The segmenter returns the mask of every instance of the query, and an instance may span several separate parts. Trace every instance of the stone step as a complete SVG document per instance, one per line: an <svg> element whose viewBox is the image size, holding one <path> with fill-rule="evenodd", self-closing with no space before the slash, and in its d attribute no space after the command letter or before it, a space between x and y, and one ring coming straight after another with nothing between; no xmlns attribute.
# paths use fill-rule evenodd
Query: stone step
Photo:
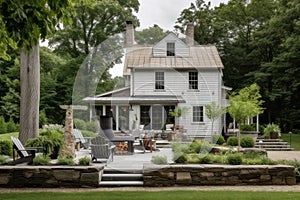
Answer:
<svg viewBox="0 0 300 200"><path fill-rule="evenodd" d="M289 143L287 142L263 142L259 143L261 142L256 142L256 145L289 145Z"/></svg>
<svg viewBox="0 0 300 200"><path fill-rule="evenodd" d="M99 185L102 186L112 187L113 186L117 187L124 186L143 186L143 169L141 168L124 168L120 169L119 167L118 169L106 167L105 168L101 178Z"/></svg>
<svg viewBox="0 0 300 200"><path fill-rule="evenodd" d="M125 181L132 182L139 181L143 181L143 174L103 174L102 177L101 181Z"/></svg>
<svg viewBox="0 0 300 200"><path fill-rule="evenodd" d="M283 140L281 139L265 139L263 138L259 139L260 138L256 139L256 142L261 142L259 141L266 142L283 142Z"/></svg>
<svg viewBox="0 0 300 200"><path fill-rule="evenodd" d="M256 148L290 148L290 145L268 145L262 144L264 145L255 145Z"/></svg>
<svg viewBox="0 0 300 200"><path fill-rule="evenodd" d="M267 151L291 151L294 149L292 148L262 148L265 149Z"/></svg>
<svg viewBox="0 0 300 200"><path fill-rule="evenodd" d="M143 186L144 184L144 182L142 181L101 181L99 185L103 187L107 186L108 187L114 187L129 186Z"/></svg>

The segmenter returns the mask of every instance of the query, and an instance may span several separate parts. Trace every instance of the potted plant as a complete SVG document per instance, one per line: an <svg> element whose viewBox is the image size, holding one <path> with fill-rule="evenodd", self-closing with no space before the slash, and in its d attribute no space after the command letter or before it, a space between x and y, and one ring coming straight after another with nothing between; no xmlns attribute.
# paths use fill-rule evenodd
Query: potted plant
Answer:
<svg viewBox="0 0 300 200"><path fill-rule="evenodd" d="M265 138L276 139L281 136L281 132L280 134L281 131L279 126L273 123L272 124L268 124L264 130L264 135L263 135Z"/></svg>

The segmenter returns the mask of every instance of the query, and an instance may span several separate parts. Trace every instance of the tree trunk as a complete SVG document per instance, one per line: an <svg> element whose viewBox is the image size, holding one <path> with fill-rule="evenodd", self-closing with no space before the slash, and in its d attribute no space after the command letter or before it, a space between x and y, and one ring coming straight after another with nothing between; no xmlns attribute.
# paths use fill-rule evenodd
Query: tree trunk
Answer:
<svg viewBox="0 0 300 200"><path fill-rule="evenodd" d="M24 145L29 138L34 138L38 136L39 124L39 112L40 90L40 71L39 48L39 43L32 46L31 51L25 48L21 49L20 68L20 86L21 90L20 111L20 130L19 139Z"/></svg>

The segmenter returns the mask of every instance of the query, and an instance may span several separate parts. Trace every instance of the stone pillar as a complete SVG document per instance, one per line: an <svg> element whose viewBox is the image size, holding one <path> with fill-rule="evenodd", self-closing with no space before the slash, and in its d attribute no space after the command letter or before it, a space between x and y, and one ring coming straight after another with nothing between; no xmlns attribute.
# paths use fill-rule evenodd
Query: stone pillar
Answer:
<svg viewBox="0 0 300 200"><path fill-rule="evenodd" d="M64 131L64 146L62 152L62 156L65 157L70 157L75 158L75 141L73 127L73 111L71 106L69 106L66 110L66 117Z"/></svg>

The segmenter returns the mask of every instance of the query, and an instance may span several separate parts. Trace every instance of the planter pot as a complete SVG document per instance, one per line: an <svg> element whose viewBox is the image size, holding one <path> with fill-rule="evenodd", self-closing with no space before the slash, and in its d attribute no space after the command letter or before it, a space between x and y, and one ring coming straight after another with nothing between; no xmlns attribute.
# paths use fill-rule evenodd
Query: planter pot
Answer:
<svg viewBox="0 0 300 200"><path fill-rule="evenodd" d="M270 134L270 138L273 139L278 139L278 133L277 132L273 132L271 133Z"/></svg>

